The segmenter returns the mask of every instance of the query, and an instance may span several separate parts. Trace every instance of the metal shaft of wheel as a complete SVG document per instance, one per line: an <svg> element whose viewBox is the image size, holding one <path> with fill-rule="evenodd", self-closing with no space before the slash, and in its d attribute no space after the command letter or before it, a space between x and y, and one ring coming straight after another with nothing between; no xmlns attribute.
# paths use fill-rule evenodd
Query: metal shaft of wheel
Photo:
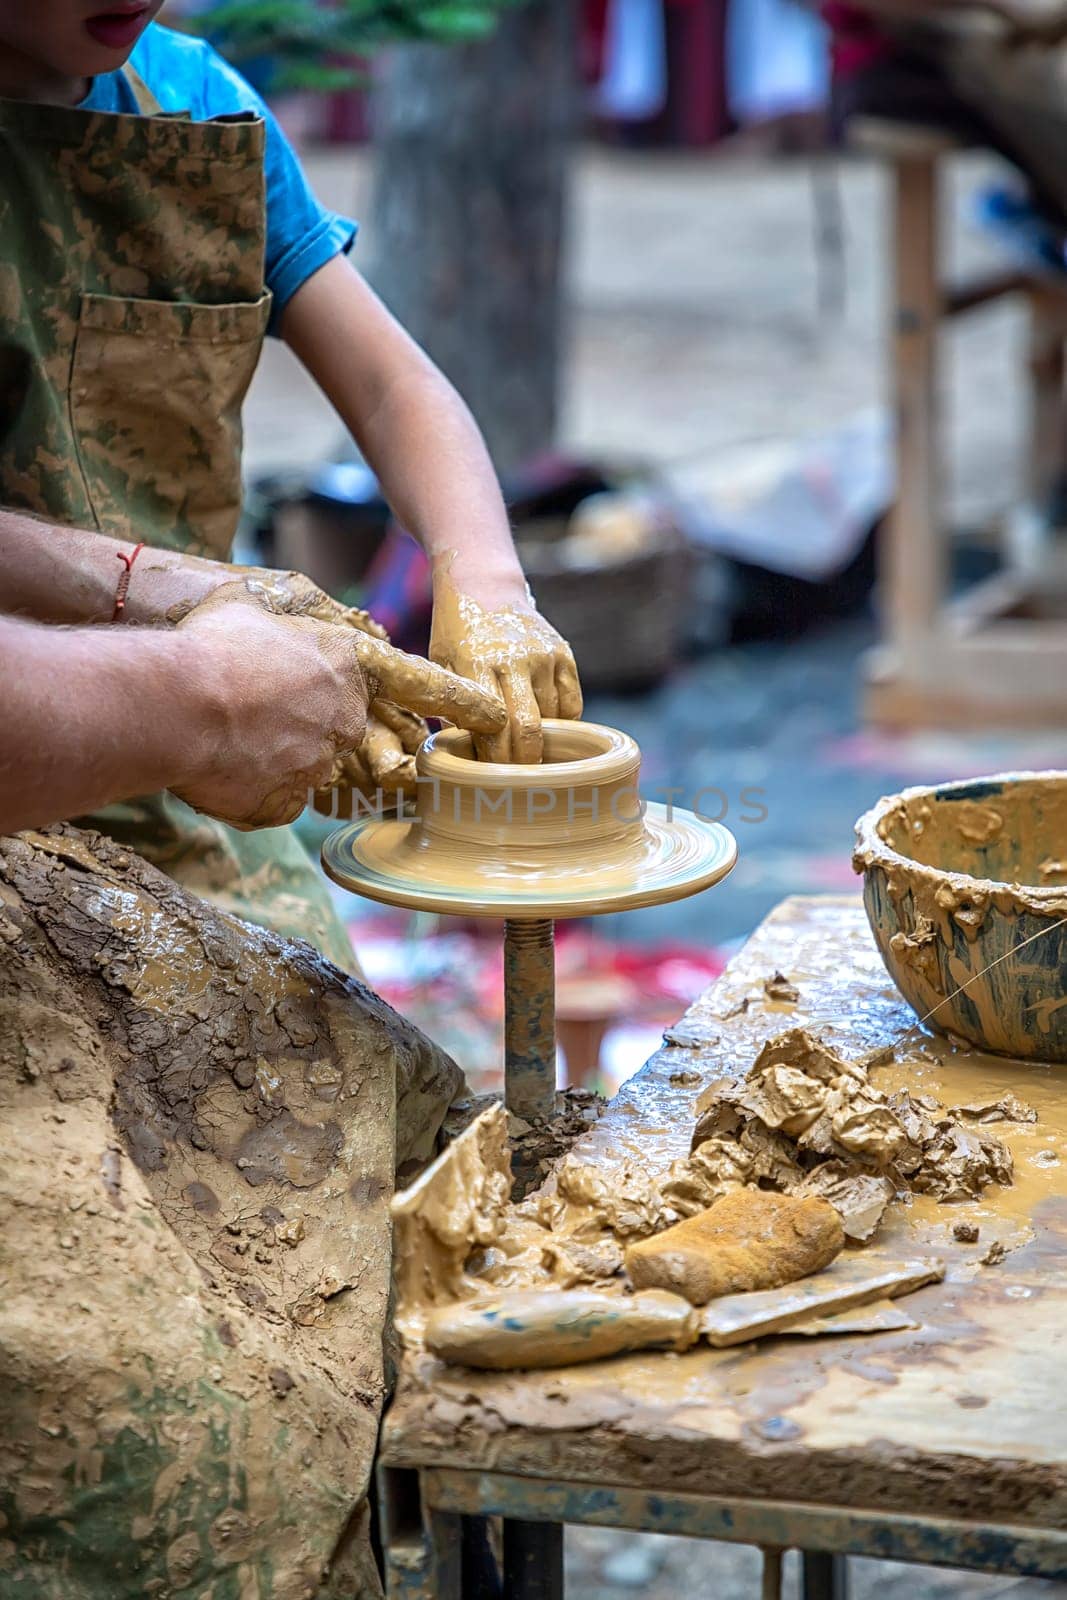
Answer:
<svg viewBox="0 0 1067 1600"><path fill-rule="evenodd" d="M553 1114L556 1083L554 924L551 919L505 922L504 961L505 1025L505 1105L509 1111L525 1119L547 1119Z"/></svg>

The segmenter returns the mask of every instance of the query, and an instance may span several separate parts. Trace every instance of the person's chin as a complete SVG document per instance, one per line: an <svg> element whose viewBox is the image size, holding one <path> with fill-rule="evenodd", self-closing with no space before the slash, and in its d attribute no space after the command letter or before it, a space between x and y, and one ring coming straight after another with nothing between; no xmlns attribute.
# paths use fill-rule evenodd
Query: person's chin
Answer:
<svg viewBox="0 0 1067 1600"><path fill-rule="evenodd" d="M82 30L84 62L82 68L88 76L119 69L128 59L159 7L149 0L145 3L132 3L128 0L116 0L113 10L104 9L82 22Z"/></svg>

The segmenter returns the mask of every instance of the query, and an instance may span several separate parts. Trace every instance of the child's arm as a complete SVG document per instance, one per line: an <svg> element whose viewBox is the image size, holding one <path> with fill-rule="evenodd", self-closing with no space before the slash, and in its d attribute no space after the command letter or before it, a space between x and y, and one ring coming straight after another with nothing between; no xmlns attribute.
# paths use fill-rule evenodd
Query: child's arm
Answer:
<svg viewBox="0 0 1067 1600"><path fill-rule="evenodd" d="M287 304L281 321L281 334L336 407L377 476L400 522L421 540L432 562L434 581L432 658L503 696L509 712L509 729L478 744L487 759L537 761L541 755L540 716L579 717L581 693L570 648L534 608L517 558L501 493L483 440L465 404L450 383L404 331L344 257L336 257L306 281Z"/></svg>

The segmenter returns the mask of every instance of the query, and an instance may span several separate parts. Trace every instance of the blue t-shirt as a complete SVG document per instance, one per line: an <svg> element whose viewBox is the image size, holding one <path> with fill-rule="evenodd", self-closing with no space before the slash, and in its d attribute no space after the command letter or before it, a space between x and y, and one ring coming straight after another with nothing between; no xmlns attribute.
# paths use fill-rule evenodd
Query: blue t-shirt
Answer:
<svg viewBox="0 0 1067 1600"><path fill-rule="evenodd" d="M281 310L300 286L331 258L350 249L357 230L356 222L327 210L314 198L295 153L268 107L254 89L206 42L153 23L144 32L129 60L165 111L187 111L196 121L251 110L266 121L265 162L266 192L266 282L274 297L270 332L276 332ZM107 112L136 113L138 108L129 83L120 71L96 77L82 108Z"/></svg>

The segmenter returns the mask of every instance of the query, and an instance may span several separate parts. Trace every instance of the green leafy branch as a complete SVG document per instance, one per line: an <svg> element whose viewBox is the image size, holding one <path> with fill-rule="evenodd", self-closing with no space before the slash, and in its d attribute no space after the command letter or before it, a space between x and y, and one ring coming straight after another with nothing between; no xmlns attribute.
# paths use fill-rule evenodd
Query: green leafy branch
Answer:
<svg viewBox="0 0 1067 1600"><path fill-rule="evenodd" d="M182 27L207 36L226 57L235 63L269 60L273 65L271 88L328 90L346 87L362 80L364 59L385 44L404 41L467 42L484 38L494 30L500 9L516 0L336 0L331 4L317 4L310 0L217 0L216 4L183 19Z"/></svg>

